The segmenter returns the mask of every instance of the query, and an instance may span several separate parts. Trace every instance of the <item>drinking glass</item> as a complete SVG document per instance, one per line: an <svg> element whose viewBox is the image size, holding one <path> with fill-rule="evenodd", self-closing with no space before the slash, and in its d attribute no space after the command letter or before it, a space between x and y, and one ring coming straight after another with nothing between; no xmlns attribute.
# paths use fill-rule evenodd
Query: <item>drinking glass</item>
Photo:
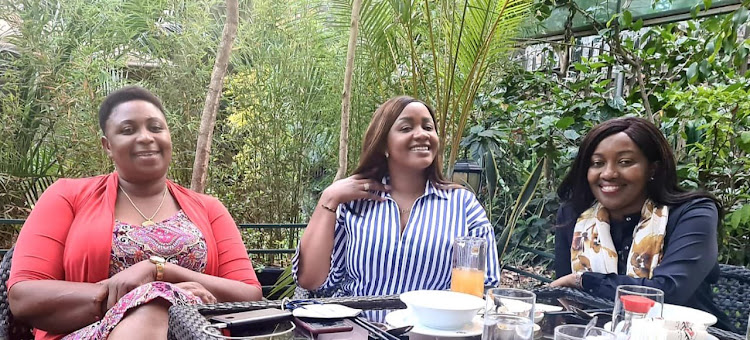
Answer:
<svg viewBox="0 0 750 340"><path fill-rule="evenodd" d="M486 250L487 244L484 238L465 236L456 238L453 243L453 258L452 267L451 290L457 292L467 293L479 297L483 297L486 262Z"/></svg>
<svg viewBox="0 0 750 340"><path fill-rule="evenodd" d="M614 340L618 337L614 333L601 328L595 327L591 328L587 334L585 335L586 325L577 325L568 324L555 327L554 332L554 340L580 340L584 339L595 340Z"/></svg>
<svg viewBox="0 0 750 340"><path fill-rule="evenodd" d="M630 327L633 319L662 317L662 308L664 301L664 292L659 289L650 287L630 285L620 285L617 288L613 313L612 330L616 333L630 334Z"/></svg>
<svg viewBox="0 0 750 340"><path fill-rule="evenodd" d="M482 336L482 340L529 340L533 338L533 321L536 296L533 292L521 289L505 288L495 288L489 290L486 295L486 304L484 318L483 317L484 326Z"/></svg>

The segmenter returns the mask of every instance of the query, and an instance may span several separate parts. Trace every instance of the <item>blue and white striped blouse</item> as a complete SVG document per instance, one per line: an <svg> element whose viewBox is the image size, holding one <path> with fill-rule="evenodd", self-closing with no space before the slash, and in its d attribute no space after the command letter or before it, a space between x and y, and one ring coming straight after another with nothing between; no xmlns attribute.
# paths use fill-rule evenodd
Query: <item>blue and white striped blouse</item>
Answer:
<svg viewBox="0 0 750 340"><path fill-rule="evenodd" d="M381 196L387 199L382 202L360 200L338 206L331 269L325 282L316 292L322 295L351 296L386 295L421 289L443 290L450 288L452 259L452 243L455 238L468 235L485 238L488 242L486 267L485 286L497 286L499 281L499 267L495 236L484 210L472 192L462 188L444 190L435 188L428 180L424 194L415 201L408 221L402 235L400 231L400 220L398 206L389 194L381 192ZM299 261L299 246L293 260L293 274L296 281Z"/></svg>

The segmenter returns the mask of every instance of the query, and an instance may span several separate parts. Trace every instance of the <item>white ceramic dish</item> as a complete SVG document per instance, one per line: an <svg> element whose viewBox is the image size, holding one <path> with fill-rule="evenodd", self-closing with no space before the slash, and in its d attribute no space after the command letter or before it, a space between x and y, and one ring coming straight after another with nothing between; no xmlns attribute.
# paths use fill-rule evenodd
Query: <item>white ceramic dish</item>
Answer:
<svg viewBox="0 0 750 340"><path fill-rule="evenodd" d="M612 322L611 321L606 323L603 326L604 329L607 330L611 331ZM706 335L706 340L719 340L718 338L708 333Z"/></svg>
<svg viewBox="0 0 750 340"><path fill-rule="evenodd" d="M534 323L536 324L540 323L543 319L545 315L544 312L540 311L535 311L534 316Z"/></svg>
<svg viewBox="0 0 750 340"><path fill-rule="evenodd" d="M477 314L478 311L484 307L485 303L483 299L472 295L448 291L426 290L420 290L403 293L400 296L401 301L405 303L415 319L420 324L433 329L446 330L451 331L460 329L467 324L470 324Z"/></svg>
<svg viewBox="0 0 750 340"><path fill-rule="evenodd" d="M535 311L548 312L553 312L562 311L564 307L560 306L557 306L544 304L536 303L535 306Z"/></svg>
<svg viewBox="0 0 750 340"><path fill-rule="evenodd" d="M714 325L717 321L717 317L704 311L683 306L668 304L663 304L662 316L665 320L682 321L690 321L690 322L703 324L707 327Z"/></svg>
<svg viewBox="0 0 750 340"><path fill-rule="evenodd" d="M477 315L473 318L472 322L467 324L460 328L455 330L445 330L435 329L424 326L419 323L409 310L397 310L387 314L385 318L386 323L393 327L401 327L411 325L413 326L411 333L428 336L451 338L462 337L482 335L483 326L482 317Z"/></svg>

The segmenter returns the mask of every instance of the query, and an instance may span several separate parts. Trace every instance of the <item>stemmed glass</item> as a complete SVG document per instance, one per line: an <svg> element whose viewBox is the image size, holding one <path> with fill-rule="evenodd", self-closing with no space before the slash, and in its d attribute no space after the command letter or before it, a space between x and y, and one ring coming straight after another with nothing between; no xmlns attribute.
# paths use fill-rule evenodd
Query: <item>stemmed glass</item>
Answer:
<svg viewBox="0 0 750 340"><path fill-rule="evenodd" d="M486 305L484 317L484 327L482 335L482 340L529 340L533 338L533 321L536 297L534 293L526 290L509 288L496 288L488 290L486 297Z"/></svg>
<svg viewBox="0 0 750 340"><path fill-rule="evenodd" d="M664 292L659 289L650 287L630 285L620 285L617 288L613 313L612 330L616 333L630 334L630 329L633 319L661 317L664 300Z"/></svg>

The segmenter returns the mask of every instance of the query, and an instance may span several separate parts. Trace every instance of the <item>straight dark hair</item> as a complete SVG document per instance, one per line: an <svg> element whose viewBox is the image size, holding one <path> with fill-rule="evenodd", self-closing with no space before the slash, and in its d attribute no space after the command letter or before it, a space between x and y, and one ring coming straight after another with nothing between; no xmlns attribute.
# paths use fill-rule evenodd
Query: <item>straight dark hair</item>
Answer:
<svg viewBox="0 0 750 340"><path fill-rule="evenodd" d="M388 173L387 159L385 156L387 145L387 139L391 128L406 106L412 103L419 103L425 106L428 110L434 122L436 122L434 111L430 106L419 100L409 96L397 96L388 100L378 107L374 113L365 134L362 145L362 150L358 166L354 171L355 174L361 174L368 178L378 181ZM435 158L428 168L425 169L425 173L428 179L437 187L442 189L455 188L461 188L461 186L445 179L442 174L441 168L442 162L442 146L440 146Z"/></svg>
<svg viewBox="0 0 750 340"><path fill-rule="evenodd" d="M593 204L595 198L589 186L587 175L591 161L591 157L599 143L604 139L612 135L623 132L633 141L644 154L650 163L655 165L655 171L652 180L648 181L646 187L648 197L658 204L665 205L677 205L698 198L709 198L715 203L719 212L719 222L723 214L721 203L711 194L703 190L693 191L687 191L679 186L677 176L674 155L670 146L663 134L655 125L644 119L636 117L625 117L608 120L592 128L583 139L579 148L578 153L568 173L557 190L557 194L564 204L572 204L575 214L579 215Z"/></svg>

